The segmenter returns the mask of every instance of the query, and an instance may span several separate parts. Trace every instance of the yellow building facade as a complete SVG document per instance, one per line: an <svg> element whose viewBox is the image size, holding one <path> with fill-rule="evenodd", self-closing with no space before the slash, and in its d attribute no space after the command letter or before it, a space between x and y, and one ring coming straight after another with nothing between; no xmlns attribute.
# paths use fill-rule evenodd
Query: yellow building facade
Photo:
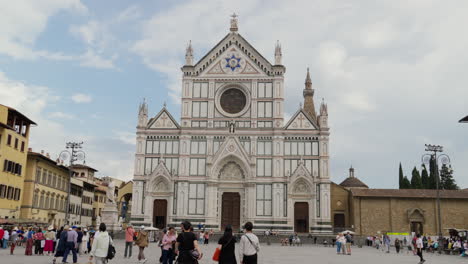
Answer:
<svg viewBox="0 0 468 264"><path fill-rule="evenodd" d="M20 217L20 210L23 197L23 191L24 179L26 171L27 153L31 125L37 125L33 121L18 111L8 106L0 105L0 192L0 219L16 219Z"/></svg>
<svg viewBox="0 0 468 264"><path fill-rule="evenodd" d="M60 226L65 223L65 212L68 196L67 192L69 184L70 172L68 168L50 158L49 154L39 153L28 151L26 173L24 182L23 197L21 208L21 218L29 220L28 222L32 222L45 223Z"/></svg>

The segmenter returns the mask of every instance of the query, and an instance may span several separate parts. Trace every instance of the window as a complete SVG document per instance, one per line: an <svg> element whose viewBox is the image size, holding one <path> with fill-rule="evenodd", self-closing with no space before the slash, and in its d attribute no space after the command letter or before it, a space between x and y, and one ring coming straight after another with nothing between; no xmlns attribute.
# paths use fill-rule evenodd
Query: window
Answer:
<svg viewBox="0 0 468 264"><path fill-rule="evenodd" d="M191 158L190 161L190 175L193 176L205 176L206 172L205 171L206 163L206 159L204 158Z"/></svg>
<svg viewBox="0 0 468 264"><path fill-rule="evenodd" d="M258 118L265 118L272 117L272 113L273 111L272 106L272 102L268 102L260 101L257 104L258 112L257 110L258 116Z"/></svg>
<svg viewBox="0 0 468 264"><path fill-rule="evenodd" d="M273 94L272 82L264 83L260 82L259 84L258 82L258 94L257 92L258 98L272 98Z"/></svg>
<svg viewBox="0 0 468 264"><path fill-rule="evenodd" d="M19 201L21 196L21 189L17 188L15 194L15 200Z"/></svg>
<svg viewBox="0 0 468 264"><path fill-rule="evenodd" d="M204 214L205 192L205 184L189 184L189 199L188 210L188 214L195 215L202 215Z"/></svg>
<svg viewBox="0 0 468 264"><path fill-rule="evenodd" d="M9 185L7 192L7 199L11 200L12 199L13 199L14 192L14 188L10 186Z"/></svg>
<svg viewBox="0 0 468 264"><path fill-rule="evenodd" d="M44 169L43 174L42 172L42 177L41 182L42 184L46 184L47 180L48 171Z"/></svg>
<svg viewBox="0 0 468 264"><path fill-rule="evenodd" d="M36 193L34 193L33 200L33 207L36 208L38 207L38 194Z"/></svg>
<svg viewBox="0 0 468 264"><path fill-rule="evenodd" d="M2 184L0 186L0 198L5 198L7 193L7 186Z"/></svg>
<svg viewBox="0 0 468 264"><path fill-rule="evenodd" d="M260 128L272 128L273 126L273 122L271 121L258 121L257 123L257 127Z"/></svg>
<svg viewBox="0 0 468 264"><path fill-rule="evenodd" d="M50 170L48 173L47 183L46 184L50 186L52 183L52 173Z"/></svg>
<svg viewBox="0 0 468 264"><path fill-rule="evenodd" d="M198 128L196 127L201 128L206 128L208 123L206 122L208 121L192 121L192 126L190 127Z"/></svg>
<svg viewBox="0 0 468 264"><path fill-rule="evenodd" d="M146 153L149 154L178 154L179 152L179 141L177 140L147 140L146 145Z"/></svg>
<svg viewBox="0 0 468 264"><path fill-rule="evenodd" d="M250 155L251 143L250 139L246 138L241 138L240 141L241 144L244 148L248 155L249 153Z"/></svg>
<svg viewBox="0 0 468 264"><path fill-rule="evenodd" d="M14 148L18 149L18 145L19 141L18 138L15 138L15 141Z"/></svg>
<svg viewBox="0 0 468 264"><path fill-rule="evenodd" d="M190 153L193 154L206 154L206 141L191 140L191 149Z"/></svg>
<svg viewBox="0 0 468 264"><path fill-rule="evenodd" d="M214 121L214 127L217 128L221 128L228 127L229 122L227 121Z"/></svg>
<svg viewBox="0 0 468 264"><path fill-rule="evenodd" d="M8 135L7 140L7 145L11 146L11 144L12 136L10 135Z"/></svg>
<svg viewBox="0 0 468 264"><path fill-rule="evenodd" d="M192 97L197 98L207 98L208 96L208 83L204 82L205 83L193 83L193 88Z"/></svg>
<svg viewBox="0 0 468 264"><path fill-rule="evenodd" d="M272 153L272 142L270 141L258 141L257 144L257 155L261 156L264 155L271 155Z"/></svg>
<svg viewBox="0 0 468 264"><path fill-rule="evenodd" d="M272 214L272 185L262 184L258 184L256 187L256 204L257 216L271 216Z"/></svg>
<svg viewBox="0 0 468 264"><path fill-rule="evenodd" d="M272 175L272 159L259 159L261 158L257 159L257 177L271 177Z"/></svg>
<svg viewBox="0 0 468 264"><path fill-rule="evenodd" d="M316 141L285 141L284 144L284 149L285 155L296 155L304 156L302 155L309 156L315 156L319 154L318 151L318 142Z"/></svg>
<svg viewBox="0 0 468 264"><path fill-rule="evenodd" d="M192 102L192 117L198 118L197 117L201 118L203 117L207 117L208 103L209 102L203 101L199 102Z"/></svg>
<svg viewBox="0 0 468 264"><path fill-rule="evenodd" d="M219 148L222 144L224 140L224 138L220 137L215 137L213 141L213 154L215 154L219 149Z"/></svg>
<svg viewBox="0 0 468 264"><path fill-rule="evenodd" d="M52 177L52 187L55 188L56 188L57 180L57 175L54 173Z"/></svg>
<svg viewBox="0 0 468 264"><path fill-rule="evenodd" d="M36 183L40 182L41 176L41 169L39 166L36 170Z"/></svg>
<svg viewBox="0 0 468 264"><path fill-rule="evenodd" d="M320 204L320 197L321 195L320 184L317 184L316 187L316 216L319 217L320 217L320 213L321 209Z"/></svg>
<svg viewBox="0 0 468 264"><path fill-rule="evenodd" d="M250 128L251 126L251 122L249 121L236 121L235 124L237 128Z"/></svg>
<svg viewBox="0 0 468 264"><path fill-rule="evenodd" d="M24 152L25 148L25 143L23 140L21 143L21 151Z"/></svg>

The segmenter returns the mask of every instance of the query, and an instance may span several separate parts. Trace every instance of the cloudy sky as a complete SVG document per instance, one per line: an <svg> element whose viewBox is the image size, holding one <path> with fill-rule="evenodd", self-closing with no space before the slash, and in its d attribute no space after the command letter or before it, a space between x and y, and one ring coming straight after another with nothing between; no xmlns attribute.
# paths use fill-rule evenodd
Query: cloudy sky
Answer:
<svg viewBox="0 0 468 264"><path fill-rule="evenodd" d="M297 111L301 98L306 68L310 66L316 102L324 98L329 106L332 152L331 168L333 181L340 182L347 176L347 170L351 164L356 168L356 175L373 188L397 188L398 166L400 161L409 177L413 166L420 166L425 143L442 144L451 158L456 180L464 188L468 188L468 125L456 123L458 119L468 114L468 62L466 26L468 22L468 1L395 0L391 1L276 1L243 0L233 1L207 0L202 1L60 0L0 0L0 103L15 107L38 123L32 130L30 146L36 151L44 150L54 157L63 149L66 141L84 141L87 163L99 170L100 174L130 180L133 172L134 137L138 105L145 97L149 103L150 115L156 115L165 101L172 113L179 118L180 68L184 62L184 50L191 39L197 60L229 32L229 14L239 13L239 32L269 60L273 61L274 44L279 40L283 49L283 62L286 67L286 117Z"/></svg>

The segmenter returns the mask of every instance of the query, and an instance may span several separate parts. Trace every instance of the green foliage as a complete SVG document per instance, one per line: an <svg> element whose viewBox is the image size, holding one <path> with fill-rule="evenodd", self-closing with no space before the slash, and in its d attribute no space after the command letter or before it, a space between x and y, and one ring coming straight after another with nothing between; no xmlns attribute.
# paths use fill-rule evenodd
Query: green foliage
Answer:
<svg viewBox="0 0 468 264"><path fill-rule="evenodd" d="M400 161L399 168L399 189L404 189L402 188L403 182L404 177L401 163Z"/></svg>
<svg viewBox="0 0 468 264"><path fill-rule="evenodd" d="M436 176L435 161L433 157L431 157L429 167L429 179L427 188L430 189L437 189L437 180Z"/></svg>
<svg viewBox="0 0 468 264"><path fill-rule="evenodd" d="M422 184L422 180L419 172L415 166L412 172L411 185L412 190L413 189L421 189L423 188Z"/></svg>
<svg viewBox="0 0 468 264"><path fill-rule="evenodd" d="M443 165L441 170L440 173L440 189L451 190L458 190L459 188L455 182L454 178L453 177L453 170L445 165Z"/></svg>
<svg viewBox="0 0 468 264"><path fill-rule="evenodd" d="M422 188L425 189L430 189L429 186L430 186L429 183L429 177L428 172L425 165L423 165L422 172L421 171L421 176Z"/></svg>
<svg viewBox="0 0 468 264"><path fill-rule="evenodd" d="M411 188L411 184L409 180L406 176L404 176L402 181L402 185L400 189L409 189Z"/></svg>

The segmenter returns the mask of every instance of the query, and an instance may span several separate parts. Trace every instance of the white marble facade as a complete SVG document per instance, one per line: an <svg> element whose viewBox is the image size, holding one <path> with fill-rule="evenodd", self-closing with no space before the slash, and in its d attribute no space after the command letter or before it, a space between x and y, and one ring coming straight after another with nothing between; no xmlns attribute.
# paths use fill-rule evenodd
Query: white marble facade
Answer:
<svg viewBox="0 0 468 264"><path fill-rule="evenodd" d="M327 106L322 102L319 115L315 116L314 106L307 103L300 107L290 120L284 121L284 98L285 94L284 79L285 68L281 63L282 58L280 44L275 45L275 64L271 64L250 45L238 32L236 17L231 20L231 31L207 54L195 64L191 44L186 49L186 65L182 67L181 95L182 109L180 122L176 121L165 107L152 118L148 119L148 108L145 102L140 105L136 138L137 143L133 191L132 222L136 225L177 225L183 220L189 220L194 224L202 223L208 228L219 230L226 224L232 224L237 228L246 221L253 222L256 230L272 229L276 231L287 232L295 230L300 232L327 233L331 232L330 210L329 135ZM305 88L304 97L313 95L313 90Z"/></svg>

